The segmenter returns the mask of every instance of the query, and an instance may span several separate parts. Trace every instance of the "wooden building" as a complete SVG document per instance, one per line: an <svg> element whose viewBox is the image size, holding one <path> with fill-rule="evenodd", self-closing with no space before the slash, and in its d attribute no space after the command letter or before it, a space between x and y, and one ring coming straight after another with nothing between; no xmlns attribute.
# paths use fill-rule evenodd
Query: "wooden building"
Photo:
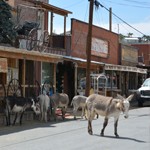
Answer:
<svg viewBox="0 0 150 150"><path fill-rule="evenodd" d="M33 14L36 16L32 18L40 24L40 28L36 29L31 36L22 35L18 37L20 43L19 48L0 46L0 57L8 60L6 61L7 67L7 72L0 73L2 77L3 81L6 86L11 79L16 78L19 80L23 89L23 96L28 96L29 87L36 87L37 80L41 88L45 81L47 81L52 83L54 87L54 92L64 92L68 94L71 102L72 97L77 94L77 90L80 85L80 79L86 77L86 43L88 27L88 23L83 22L79 20L73 19L71 21L71 36L67 36L66 31L66 17L73 12L71 12L51 5L44 1L23 0L21 1L14 0L13 2L19 2L15 3L14 7L17 7L16 12L17 14L17 10L27 11L29 9L33 9ZM146 74L146 70L139 70L138 68L131 66L130 67L120 66L120 58L124 58L121 56L127 56L120 53L121 49L119 46L119 35L102 28L93 25L92 44L91 73L105 73L110 80L109 87L109 96L114 90L123 94L127 94L126 90L122 92L121 87L124 87L128 81L128 85L135 83L130 83L131 81L122 79L123 75L125 79L129 77L128 73L131 72L135 74L138 73L144 75ZM53 14L55 13L64 17L64 26L63 24L64 31L63 35L53 35ZM48 41L40 41L41 37L46 35L43 33L48 33ZM31 21L32 15L25 15L26 21ZM50 33L44 31L48 29L48 24L50 25ZM50 15L50 22L48 23L48 12ZM23 20L20 20L21 24L24 24ZM28 43L31 46L28 50ZM45 43L49 45L44 46ZM40 43L43 42L41 47ZM19 14L21 16L24 14Z"/></svg>

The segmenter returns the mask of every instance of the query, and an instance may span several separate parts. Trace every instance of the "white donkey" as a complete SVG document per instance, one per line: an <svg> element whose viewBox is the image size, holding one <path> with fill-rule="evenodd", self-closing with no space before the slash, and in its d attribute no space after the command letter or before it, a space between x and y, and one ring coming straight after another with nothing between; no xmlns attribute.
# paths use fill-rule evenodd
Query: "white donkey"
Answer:
<svg viewBox="0 0 150 150"><path fill-rule="evenodd" d="M92 121L94 118L96 113L100 115L105 117L102 130L101 131L100 135L103 136L104 136L104 131L106 126L107 126L109 118L112 117L114 117L114 133L116 137L119 137L117 130L118 120L121 112L123 112L125 116L123 117L128 118L128 113L130 104L129 101L133 98L134 94L131 95L127 98L126 99L121 96L122 95L117 95L117 98L109 97L104 96L96 94L92 94L87 98L86 105L86 113L88 121L88 133L92 135L93 134L92 127Z"/></svg>
<svg viewBox="0 0 150 150"><path fill-rule="evenodd" d="M37 97L37 102L35 103L33 103L32 107L34 111L36 114L36 115L40 115L41 113L41 121L45 120L46 123L48 121L47 114L49 111L50 105L50 101L49 97L45 94L42 94Z"/></svg>
<svg viewBox="0 0 150 150"><path fill-rule="evenodd" d="M76 119L77 110L80 108L82 108L82 112L81 117L82 119L85 113L85 109L86 101L87 97L86 96L78 95L77 95L73 97L71 104L71 107L73 104L73 109L74 119Z"/></svg>

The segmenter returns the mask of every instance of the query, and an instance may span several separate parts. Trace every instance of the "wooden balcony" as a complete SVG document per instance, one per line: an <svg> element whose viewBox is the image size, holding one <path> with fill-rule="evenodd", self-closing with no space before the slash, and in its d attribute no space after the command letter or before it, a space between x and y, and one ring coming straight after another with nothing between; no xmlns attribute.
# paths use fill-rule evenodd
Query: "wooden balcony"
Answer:
<svg viewBox="0 0 150 150"><path fill-rule="evenodd" d="M19 39L19 46L17 47L24 49L26 49L30 51L40 51L42 53L48 53L60 55L68 55L70 54L71 44L71 36L53 35L55 36L49 36L48 42L41 41L35 39L29 38L25 36L21 36L17 39ZM39 43L41 42L41 44Z"/></svg>

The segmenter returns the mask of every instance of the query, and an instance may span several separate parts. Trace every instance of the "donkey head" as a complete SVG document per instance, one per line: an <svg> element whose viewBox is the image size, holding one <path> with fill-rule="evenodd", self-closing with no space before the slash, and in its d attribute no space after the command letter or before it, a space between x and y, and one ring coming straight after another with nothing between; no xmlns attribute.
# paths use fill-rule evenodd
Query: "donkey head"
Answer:
<svg viewBox="0 0 150 150"><path fill-rule="evenodd" d="M119 103L118 106L123 113L124 113L124 117L127 118L129 117L128 111L129 113L130 102L132 99L134 95L135 94L131 94L129 97L125 98L118 94L117 93L117 98L118 98L123 101Z"/></svg>
<svg viewBox="0 0 150 150"><path fill-rule="evenodd" d="M37 116L38 115L41 113L40 106L38 102L35 102L32 98L32 105L31 107Z"/></svg>

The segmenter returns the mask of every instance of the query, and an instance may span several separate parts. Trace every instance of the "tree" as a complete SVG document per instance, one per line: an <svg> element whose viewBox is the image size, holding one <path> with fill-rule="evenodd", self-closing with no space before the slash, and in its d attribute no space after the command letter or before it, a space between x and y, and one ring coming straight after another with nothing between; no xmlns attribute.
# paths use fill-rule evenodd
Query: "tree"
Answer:
<svg viewBox="0 0 150 150"><path fill-rule="evenodd" d="M119 34L119 37L120 41L124 40L124 39L126 36L122 34Z"/></svg>
<svg viewBox="0 0 150 150"><path fill-rule="evenodd" d="M0 0L0 43L8 43L12 45L14 43L16 36L17 35L15 30L12 28L14 28L14 24L11 19L12 17L11 10L12 10L11 6L4 1L5 0Z"/></svg>
<svg viewBox="0 0 150 150"><path fill-rule="evenodd" d="M142 40L146 42L150 41L150 36L147 35L143 35Z"/></svg>
<svg viewBox="0 0 150 150"><path fill-rule="evenodd" d="M129 32L128 35L128 37L132 37L133 35L134 34Z"/></svg>

